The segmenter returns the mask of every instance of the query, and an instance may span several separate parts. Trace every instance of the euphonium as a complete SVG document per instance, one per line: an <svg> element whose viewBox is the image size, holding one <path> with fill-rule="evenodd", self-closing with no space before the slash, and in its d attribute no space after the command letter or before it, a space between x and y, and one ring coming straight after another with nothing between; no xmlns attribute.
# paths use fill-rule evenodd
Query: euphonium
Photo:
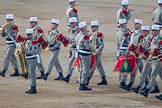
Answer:
<svg viewBox="0 0 162 108"><path fill-rule="evenodd" d="M24 49L24 44L22 43L20 43L21 49L17 49L15 52L15 55L18 56L20 65L21 66L21 70L23 74L26 74L27 72L26 61L25 56L22 51L23 47Z"/></svg>

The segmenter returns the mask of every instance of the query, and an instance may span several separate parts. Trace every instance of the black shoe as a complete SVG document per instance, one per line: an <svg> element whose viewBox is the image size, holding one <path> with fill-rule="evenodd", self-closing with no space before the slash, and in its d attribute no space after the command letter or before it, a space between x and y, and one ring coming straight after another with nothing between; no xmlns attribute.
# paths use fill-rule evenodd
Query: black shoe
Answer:
<svg viewBox="0 0 162 108"><path fill-rule="evenodd" d="M27 91L26 92L26 93L31 94L36 94L37 93L36 86L31 86L31 89Z"/></svg>
<svg viewBox="0 0 162 108"><path fill-rule="evenodd" d="M10 75L12 77L18 77L19 75L20 74L16 72Z"/></svg>
<svg viewBox="0 0 162 108"><path fill-rule="evenodd" d="M160 90L158 86L154 86L154 88L151 92L150 90L150 93L160 93Z"/></svg>
<svg viewBox="0 0 162 108"><path fill-rule="evenodd" d="M97 83L97 85L107 85L107 81L105 77L103 78L102 78L101 82Z"/></svg>
<svg viewBox="0 0 162 108"><path fill-rule="evenodd" d="M141 89L142 91L146 89L148 82L147 80L145 83L145 84L144 88Z"/></svg>
<svg viewBox="0 0 162 108"><path fill-rule="evenodd" d="M43 73L45 72L39 72L41 73L40 76L36 77L36 79L43 79L45 74Z"/></svg>
<svg viewBox="0 0 162 108"><path fill-rule="evenodd" d="M86 84L80 84L80 86L79 90L82 91L91 91L92 89L87 87Z"/></svg>
<svg viewBox="0 0 162 108"><path fill-rule="evenodd" d="M18 68L17 70L16 68L14 73L9 76L13 77L18 77L19 75L19 73Z"/></svg>
<svg viewBox="0 0 162 108"><path fill-rule="evenodd" d="M120 82L120 83L119 87L123 89L124 86L126 86L125 82Z"/></svg>
<svg viewBox="0 0 162 108"><path fill-rule="evenodd" d="M141 87L139 86L135 87L137 88L132 88L132 91L136 93L137 95L139 92Z"/></svg>
<svg viewBox="0 0 162 108"><path fill-rule="evenodd" d="M59 76L53 80L62 80L64 78L62 73L59 73Z"/></svg>
<svg viewBox="0 0 162 108"><path fill-rule="evenodd" d="M25 92L25 93L29 93L31 91L31 87L30 89Z"/></svg>
<svg viewBox="0 0 162 108"><path fill-rule="evenodd" d="M5 74L6 70L4 70L0 72L0 76L5 77Z"/></svg>
<svg viewBox="0 0 162 108"><path fill-rule="evenodd" d="M47 81L49 74L50 73L46 73L43 77L44 80Z"/></svg>
<svg viewBox="0 0 162 108"><path fill-rule="evenodd" d="M160 100L162 101L162 94L158 95L155 96L155 97Z"/></svg>
<svg viewBox="0 0 162 108"><path fill-rule="evenodd" d="M124 86L123 87L124 90L130 91L132 87L133 83L131 81L128 85Z"/></svg>
<svg viewBox="0 0 162 108"><path fill-rule="evenodd" d="M28 73L24 74L19 74L26 79L28 79Z"/></svg>
<svg viewBox="0 0 162 108"><path fill-rule="evenodd" d="M69 83L71 75L68 74L67 76L62 79L64 81L68 83Z"/></svg>
<svg viewBox="0 0 162 108"><path fill-rule="evenodd" d="M147 84L145 87L141 89L141 91L146 90Z"/></svg>
<svg viewBox="0 0 162 108"><path fill-rule="evenodd" d="M146 90L140 91L140 94L146 97L148 97L148 96L150 89L146 89L148 88L144 89Z"/></svg>

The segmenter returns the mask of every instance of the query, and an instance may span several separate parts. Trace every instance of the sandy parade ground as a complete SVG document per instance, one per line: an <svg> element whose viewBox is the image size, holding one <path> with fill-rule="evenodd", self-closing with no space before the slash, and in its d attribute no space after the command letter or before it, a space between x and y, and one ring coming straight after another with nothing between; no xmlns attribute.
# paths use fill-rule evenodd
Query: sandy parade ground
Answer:
<svg viewBox="0 0 162 108"><path fill-rule="evenodd" d="M90 86L93 90L90 92L80 92L78 89L79 86L76 82L79 73L75 72L74 73L69 84L62 81L54 81L54 79L57 75L55 68L49 77L48 82L41 80L37 80L37 86L38 94L32 95L25 94L25 92L29 87L29 81L21 77L11 78L10 74L14 72L11 64L8 70L5 78L0 77L0 108L162 108L162 102L154 98L155 94L151 95L147 98L140 95L136 95L135 93L122 90L119 87L118 74L112 72L114 64L116 60L116 45L115 34L117 30L116 25L116 12L118 8L120 8L121 0L78 0L77 5L79 16L80 21L87 21L89 26L91 20L99 20L100 24L100 29L103 33L105 38L105 47L103 53L102 59L104 68L107 74L108 86L97 86L96 83L100 81L100 77L97 69L90 83ZM66 26L66 16L65 11L68 5L68 0L0 0L0 25L5 23L5 15L9 13L13 13L17 19L22 17L22 21L18 24L20 32L25 33L25 29L29 27L29 16L38 16L39 20L39 24L45 32L46 36L48 31L50 28L50 23L52 18L56 18L60 19L59 31L68 37L68 32ZM134 11L134 14L128 26L133 32L133 23L135 18L139 18L143 20L143 24L151 26L153 23L151 19L153 9L157 7L156 0L130 0L131 7ZM68 64L69 48L64 48L62 45L60 56L59 56L61 64L64 70L64 74L66 74ZM0 36L0 70L2 70L6 49L5 39ZM47 70L48 61L50 57L50 51L42 51L42 55L43 63ZM162 91L162 83L158 76L158 83ZM139 72L135 84L136 85L139 79ZM36 73L39 75L38 68ZM90 28L90 26L87 27Z"/></svg>

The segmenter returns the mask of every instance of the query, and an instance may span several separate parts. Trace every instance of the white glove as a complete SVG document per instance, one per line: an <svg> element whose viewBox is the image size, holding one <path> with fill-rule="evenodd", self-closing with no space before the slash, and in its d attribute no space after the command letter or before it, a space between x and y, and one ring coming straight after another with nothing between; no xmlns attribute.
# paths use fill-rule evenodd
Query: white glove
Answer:
<svg viewBox="0 0 162 108"><path fill-rule="evenodd" d="M20 43L15 42L16 48L21 48L21 47Z"/></svg>

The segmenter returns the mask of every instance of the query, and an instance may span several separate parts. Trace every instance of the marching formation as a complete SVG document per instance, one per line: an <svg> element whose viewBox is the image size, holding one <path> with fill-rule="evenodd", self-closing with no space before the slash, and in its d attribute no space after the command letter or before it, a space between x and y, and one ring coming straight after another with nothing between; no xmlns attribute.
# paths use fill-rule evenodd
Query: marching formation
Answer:
<svg viewBox="0 0 162 108"><path fill-rule="evenodd" d="M142 25L143 20L139 19L135 19L134 24L134 32L130 31L127 26L128 22L133 14L133 10L129 9L129 1L127 0L122 0L122 6L117 12L118 31L117 31L116 35L117 45L117 61L115 66L114 71L120 73L119 77L120 87L121 88L125 90L130 91L131 90L137 94L139 93L144 96L148 98L149 93L160 93L160 90L157 83L156 78L159 75L162 80L162 63L161 65L162 59L162 0L158 0L158 5L159 5L157 9L153 10L153 16L152 21L153 19L154 23L151 28L152 33L150 33L150 27L148 26ZM137 72L138 70L140 73L140 79L137 86L136 87L132 87L135 81ZM126 84L128 75L130 75L130 80L128 84ZM162 95L158 95L160 96L155 97L161 100L162 100ZM144 84L144 88L142 88L143 86Z"/></svg>
<svg viewBox="0 0 162 108"><path fill-rule="evenodd" d="M91 32L87 30L87 25L86 21L79 21L78 10L75 8L76 4L76 0L69 0L69 6L66 11L67 19L67 28L69 32L69 38L65 37L58 29L59 23L59 19L52 19L51 22L50 29L48 32L48 38L46 38L43 30L38 24L38 17L30 17L29 21L30 21L29 28L27 28L25 34L19 33L18 31L18 27L16 24L21 20L14 20L14 14L7 14L6 19L7 23L0 26L1 36L6 38L7 49L6 54L4 61L3 69L0 73L0 76L5 77L10 61L15 71L11 76L14 77L21 75L23 77L30 80L30 84L31 88L25 92L31 94L37 94L36 83L36 79L42 79L46 81L52 71L53 67L55 67L58 73L58 77L53 80L60 80L69 83L74 70L75 69L79 74L77 82L79 85L79 91L91 91L92 89L88 86L90 82L96 68L100 74L101 80L97 85L108 85L106 73L102 64L101 57L102 59L102 52L104 48L104 36L102 32L99 32L99 20L91 21L90 25L91 27ZM119 83L120 88L128 91L132 90L133 92L138 93L146 97L151 93L161 93L157 83L156 78L159 75L162 80L162 78L162 14L162 0L158 0L158 8L153 11L153 19L154 23L151 28L152 33L150 33L150 27L142 24L143 21L140 19L135 19L134 24L134 32L128 29L127 25L133 14L133 10L129 9L129 0L122 0L122 6L117 12L117 24L118 30L116 34L117 46L117 62L115 66L114 71L119 73ZM64 77L63 73L63 69L60 63L59 58L60 50L62 43L64 47L69 47L69 60L67 73ZM46 72L41 57L41 50L47 50L51 52L51 56L49 60ZM138 70L140 73L140 79L137 86L133 87L136 77ZM38 67L40 74L37 78L36 76L36 68ZM130 75L130 80L128 84L126 84L128 75ZM160 95L155 97L162 100L162 95ZM21 69L21 73L20 73L18 64L20 64ZM20 63L17 62L17 55Z"/></svg>
<svg viewBox="0 0 162 108"><path fill-rule="evenodd" d="M23 77L30 80L30 84L31 88L25 92L29 94L33 94L37 93L36 85L36 79L42 79L46 81L48 77L52 71L53 67L55 67L58 73L58 77L53 80L60 80L69 83L71 77L75 68L79 73L79 77L77 81L79 85L80 83L79 90L82 91L90 91L91 89L88 85L96 68L97 68L99 72L101 77L101 81L96 85L107 85L106 73L105 72L101 61L102 51L104 47L104 38L102 33L98 31L99 27L99 21L91 21L91 26L92 32L90 33L87 29L87 25L86 21L81 22L79 23L78 13L75 7L76 3L76 0L69 0L69 6L66 11L67 19L67 28L69 32L69 38L65 37L58 29L59 23L59 19L52 19L51 24L51 28L48 32L48 38L46 38L43 30L38 24L38 17L30 17L29 22L30 20L29 28L26 29L26 34L19 33L17 24L20 20L14 20L14 14L7 14L6 19L7 23L1 26L1 33L2 37L6 37L6 43L8 47L7 49L6 56L4 62L4 69L0 72L0 76L5 77L10 61L16 71L10 76L15 77L20 75ZM63 74L63 69L59 61L60 47L63 44L66 48L68 45L70 54L68 68L65 78ZM51 53L51 55L46 72L41 57L41 50L49 50ZM41 74L36 78L36 70L37 66ZM21 74L19 70L18 62L16 56L18 56L19 62L21 69Z"/></svg>

